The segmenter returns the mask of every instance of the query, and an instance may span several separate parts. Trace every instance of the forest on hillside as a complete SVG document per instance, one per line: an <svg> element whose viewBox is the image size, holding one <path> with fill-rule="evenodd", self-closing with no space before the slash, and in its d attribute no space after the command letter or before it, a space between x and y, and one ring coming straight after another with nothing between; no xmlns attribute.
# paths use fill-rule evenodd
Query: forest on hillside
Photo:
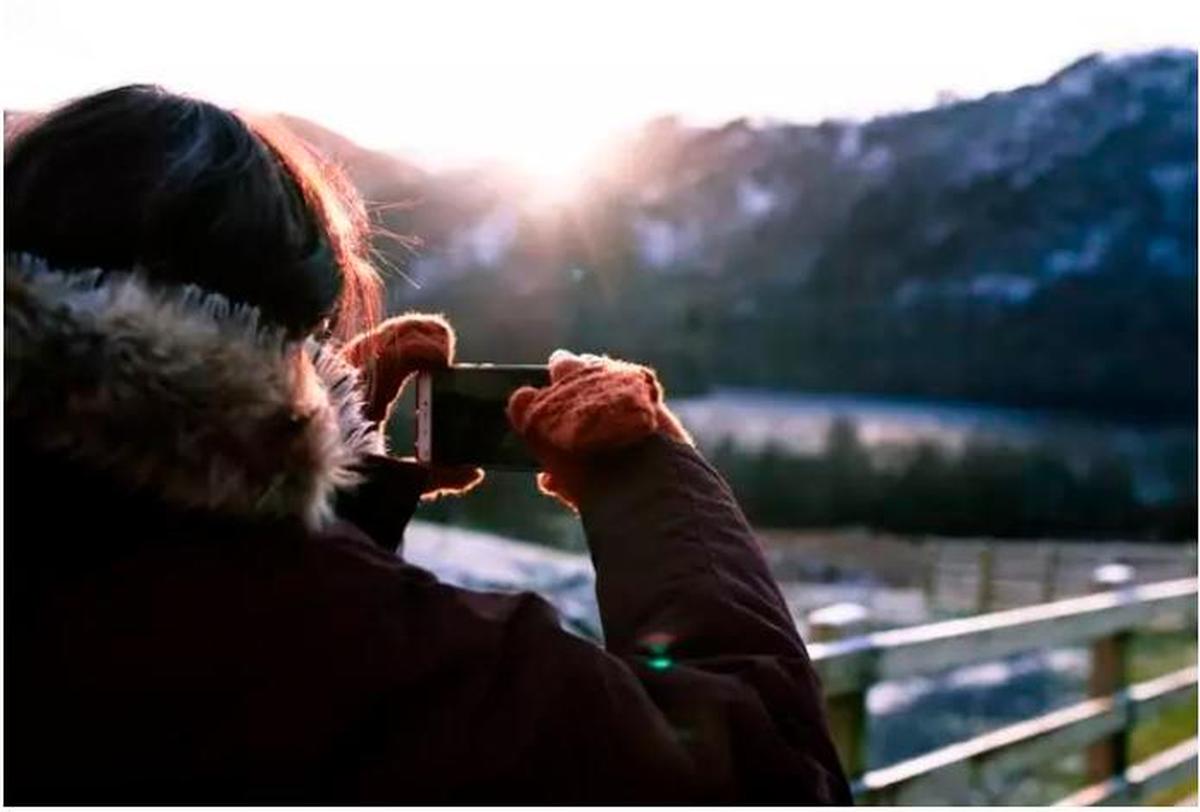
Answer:
<svg viewBox="0 0 1200 812"><path fill-rule="evenodd" d="M677 396L725 386L946 398L1063 410L1147 422L1195 422L1196 379L1196 53L1160 50L1136 56L1084 58L1037 85L863 122L829 121L813 125L739 121L711 129L660 118L613 144L572 197L547 205L521 177L494 166L433 174L392 155L365 150L309 122L291 119L292 126L345 166L372 204L379 230L377 256L389 268L392 307L444 310L458 326L465 359L538 363L559 345L652 362Z"/></svg>

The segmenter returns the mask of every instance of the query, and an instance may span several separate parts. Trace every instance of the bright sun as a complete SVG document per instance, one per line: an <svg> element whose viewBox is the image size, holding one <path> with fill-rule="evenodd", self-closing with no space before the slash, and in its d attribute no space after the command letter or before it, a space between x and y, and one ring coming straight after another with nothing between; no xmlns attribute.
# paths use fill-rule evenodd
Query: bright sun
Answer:
<svg viewBox="0 0 1200 812"><path fill-rule="evenodd" d="M492 146L497 157L529 180L533 184L535 197L542 203L564 203L575 197L590 172L594 171L598 153L598 142L594 133L583 133L565 128L540 128L531 126L501 141L494 142Z"/></svg>

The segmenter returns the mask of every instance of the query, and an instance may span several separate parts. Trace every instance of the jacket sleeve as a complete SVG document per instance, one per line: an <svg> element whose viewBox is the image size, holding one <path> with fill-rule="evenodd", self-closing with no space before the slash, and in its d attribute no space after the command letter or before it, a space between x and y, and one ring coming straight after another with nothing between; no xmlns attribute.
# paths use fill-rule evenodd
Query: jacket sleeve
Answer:
<svg viewBox="0 0 1200 812"><path fill-rule="evenodd" d="M384 552L396 553L401 545L404 530L413 515L428 477L427 471L418 464L382 455L367 455L355 470L361 478L357 485L335 492L334 511L337 518L354 525Z"/></svg>
<svg viewBox="0 0 1200 812"><path fill-rule="evenodd" d="M740 800L850 804L852 798L827 729L819 683L790 615L746 521L725 482L693 448L658 436L594 466L581 501L581 512L597 574L597 592L607 651L626 663L673 730L675 736L717 795Z"/></svg>

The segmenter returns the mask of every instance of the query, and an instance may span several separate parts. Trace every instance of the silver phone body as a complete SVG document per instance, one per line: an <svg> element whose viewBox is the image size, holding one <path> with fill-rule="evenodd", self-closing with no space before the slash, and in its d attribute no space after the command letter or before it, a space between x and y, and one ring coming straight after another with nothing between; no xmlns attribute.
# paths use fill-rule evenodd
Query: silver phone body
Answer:
<svg viewBox="0 0 1200 812"><path fill-rule="evenodd" d="M422 372L417 375L415 393L415 435L416 456L418 461L427 464L432 463L432 395L433 383L431 373Z"/></svg>
<svg viewBox="0 0 1200 812"><path fill-rule="evenodd" d="M520 386L545 386L549 384L549 371L545 366L517 365L461 364L442 371L419 373L415 382L415 448L418 461L429 464L467 465L500 470L537 470L536 462L509 425L505 414L508 397Z"/></svg>

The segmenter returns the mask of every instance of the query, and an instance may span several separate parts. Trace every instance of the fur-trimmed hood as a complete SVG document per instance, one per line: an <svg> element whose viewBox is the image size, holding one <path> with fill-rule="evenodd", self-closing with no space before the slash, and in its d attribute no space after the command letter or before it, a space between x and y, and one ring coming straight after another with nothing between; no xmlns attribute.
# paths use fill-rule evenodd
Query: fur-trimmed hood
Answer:
<svg viewBox="0 0 1200 812"><path fill-rule="evenodd" d="M132 490L156 495L168 505L244 518L299 519L314 529L331 519L333 492L357 482L353 469L366 454L383 453L383 438L362 416L356 371L331 347L313 341L289 343L280 331L263 325L253 307L231 307L225 299L191 288L153 286L137 273L59 273L27 258L5 262L5 429L36 453L51 453L103 475Z"/></svg>

